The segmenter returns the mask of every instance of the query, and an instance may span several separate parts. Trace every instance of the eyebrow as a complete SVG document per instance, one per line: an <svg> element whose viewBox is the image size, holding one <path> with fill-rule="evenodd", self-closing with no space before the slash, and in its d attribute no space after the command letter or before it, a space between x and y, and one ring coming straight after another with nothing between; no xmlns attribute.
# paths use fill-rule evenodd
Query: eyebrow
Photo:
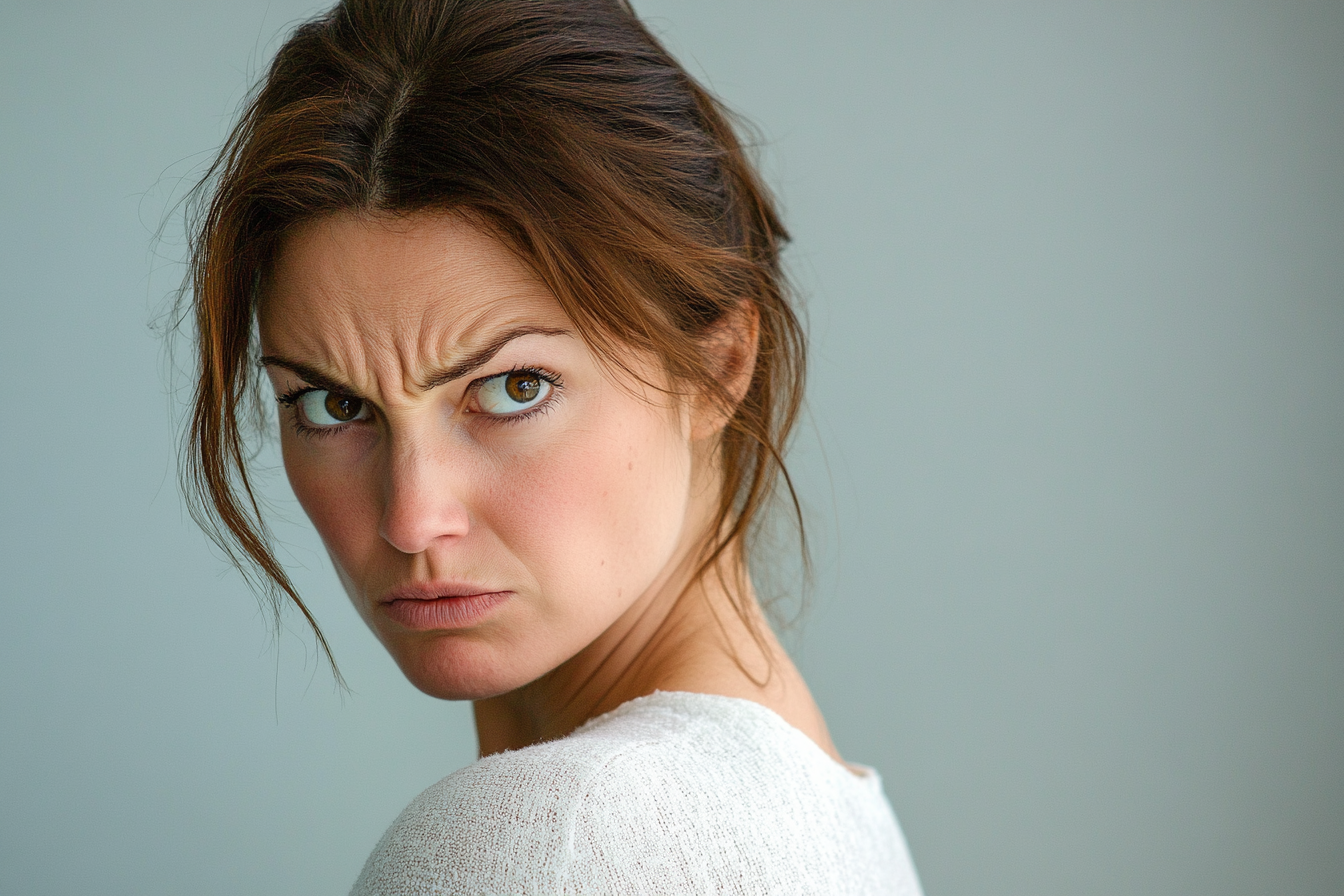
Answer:
<svg viewBox="0 0 1344 896"><path fill-rule="evenodd" d="M417 384L421 390L428 391L436 387L467 376L486 364L511 341L528 335L565 336L573 335L569 330L531 326L524 326L505 331L478 350L450 366L433 371L423 383ZM259 365L281 367L296 374L313 386L330 391L350 391L350 387L340 383L309 365L272 355L264 355L259 360Z"/></svg>
<svg viewBox="0 0 1344 896"><path fill-rule="evenodd" d="M504 332L479 350L446 368L433 372L420 388L426 391L460 378L467 376L486 364L511 341L526 335L563 336L572 335L568 330L530 326L525 326L512 329Z"/></svg>

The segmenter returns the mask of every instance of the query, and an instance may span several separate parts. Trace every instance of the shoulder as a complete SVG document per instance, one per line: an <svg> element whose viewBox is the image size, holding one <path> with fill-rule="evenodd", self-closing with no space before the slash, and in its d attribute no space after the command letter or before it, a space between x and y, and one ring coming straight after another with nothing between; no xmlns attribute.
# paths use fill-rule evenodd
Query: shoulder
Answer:
<svg viewBox="0 0 1344 896"><path fill-rule="evenodd" d="M368 859L353 891L354 896L381 894L528 892L561 892L574 873L577 859L574 840L584 812L609 805L611 796L633 786L638 762L622 761L622 757L654 745L678 726L673 718L616 711L562 739L489 756L438 781L413 800L387 830Z"/></svg>
<svg viewBox="0 0 1344 896"><path fill-rule="evenodd" d="M616 892L652 891L670 893L721 891L729 879L760 883L740 892L834 892L840 865L886 874L902 841L876 779L865 782L843 769L770 711L745 701L694 694L660 693L628 703L560 740L491 756L443 779L412 802L386 833L370 857L353 892L359 896L387 893ZM901 893L901 889L841 886L843 892Z"/></svg>
<svg viewBox="0 0 1344 896"><path fill-rule="evenodd" d="M630 881L649 882L667 892L919 894L919 886L903 839L876 773L868 769L861 776L835 762L803 734L767 708L745 700L709 695L672 693L655 695L623 706L653 736L632 741L607 757L602 775L591 782L575 815L574 862L599 892L628 890Z"/></svg>
<svg viewBox="0 0 1344 896"><path fill-rule="evenodd" d="M576 814L617 745L570 738L489 756L438 781L413 800L386 831L367 861L351 896L382 894L521 892L551 892L573 860L569 846Z"/></svg>

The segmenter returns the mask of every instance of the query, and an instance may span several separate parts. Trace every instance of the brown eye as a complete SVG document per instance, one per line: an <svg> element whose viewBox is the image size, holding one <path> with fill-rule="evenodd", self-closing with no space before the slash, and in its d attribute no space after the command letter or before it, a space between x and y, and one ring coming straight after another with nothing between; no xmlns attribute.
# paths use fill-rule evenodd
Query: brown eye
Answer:
<svg viewBox="0 0 1344 896"><path fill-rule="evenodd" d="M360 399L328 391L324 405L327 412L332 418L340 422L347 422L358 417L363 407L363 403Z"/></svg>
<svg viewBox="0 0 1344 896"><path fill-rule="evenodd" d="M527 403L535 399L541 390L541 379L534 374L526 372L516 372L508 375L505 381L505 390L508 396L513 400L520 403Z"/></svg>
<svg viewBox="0 0 1344 896"><path fill-rule="evenodd" d="M346 423L368 418L370 413L362 399L346 394L322 390L312 390L303 394L297 401L304 423L313 427L332 427Z"/></svg>
<svg viewBox="0 0 1344 896"><path fill-rule="evenodd" d="M552 381L538 372L527 370L517 370L491 377L480 382L476 390L476 401L480 412L500 417L513 416L543 404L556 388Z"/></svg>

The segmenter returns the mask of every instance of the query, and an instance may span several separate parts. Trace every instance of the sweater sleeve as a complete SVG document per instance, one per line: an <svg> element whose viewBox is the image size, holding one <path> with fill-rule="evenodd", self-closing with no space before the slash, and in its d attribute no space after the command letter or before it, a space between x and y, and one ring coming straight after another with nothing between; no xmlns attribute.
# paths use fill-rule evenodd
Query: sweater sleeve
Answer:
<svg viewBox="0 0 1344 896"><path fill-rule="evenodd" d="M552 750L534 748L495 756L454 773L421 793L392 824L371 853L350 896L428 896L432 894L554 894L561 891L561 881L572 862L571 848L573 821L585 770L555 759Z"/></svg>
<svg viewBox="0 0 1344 896"><path fill-rule="evenodd" d="M715 878L708 867L722 862L708 859L687 812L711 812L693 786L704 782L684 778L668 767L666 750L652 744L591 744L579 750L562 741L492 757L448 776L419 795L388 828L368 859L350 896L427 896L431 894L533 894L656 893L665 896L704 892Z"/></svg>

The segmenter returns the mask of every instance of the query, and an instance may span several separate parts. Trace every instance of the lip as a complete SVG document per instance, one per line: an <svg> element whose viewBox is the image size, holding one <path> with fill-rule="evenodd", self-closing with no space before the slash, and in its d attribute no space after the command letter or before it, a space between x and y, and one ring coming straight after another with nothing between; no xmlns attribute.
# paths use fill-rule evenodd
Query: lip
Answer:
<svg viewBox="0 0 1344 896"><path fill-rule="evenodd" d="M470 583L432 582L407 584L390 590L379 599L378 606L383 614L405 628L423 631L464 629L481 621L512 596L512 591L501 591Z"/></svg>

